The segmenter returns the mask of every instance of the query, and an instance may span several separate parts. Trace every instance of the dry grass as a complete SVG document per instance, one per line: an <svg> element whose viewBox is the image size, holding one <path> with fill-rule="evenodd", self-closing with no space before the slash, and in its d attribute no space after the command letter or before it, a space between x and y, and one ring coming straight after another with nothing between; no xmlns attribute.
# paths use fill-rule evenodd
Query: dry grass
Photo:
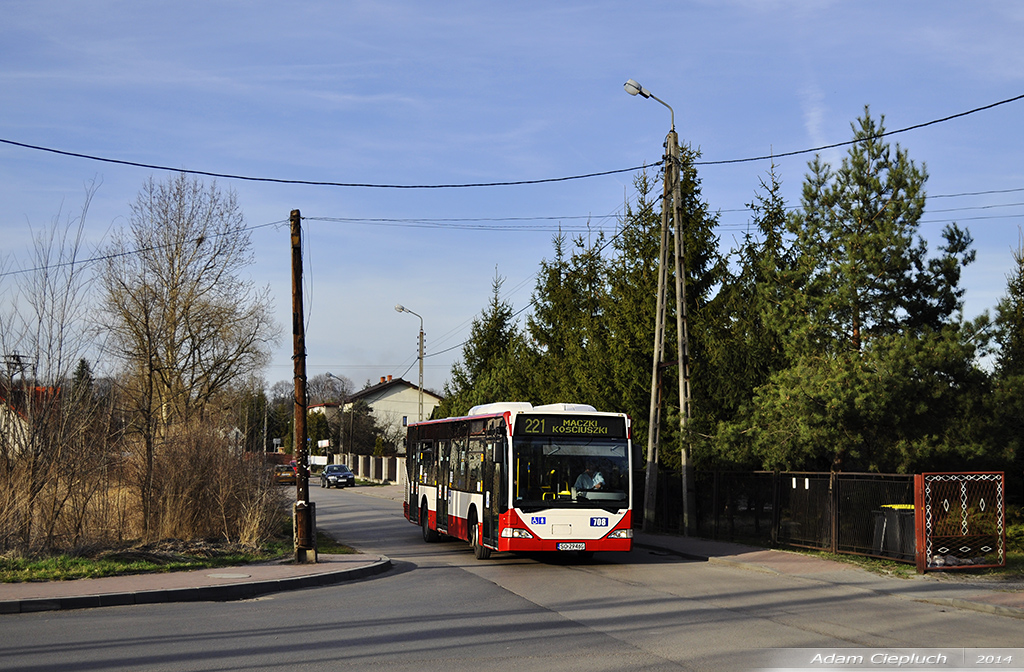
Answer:
<svg viewBox="0 0 1024 672"><path fill-rule="evenodd" d="M78 554L82 549L119 548L128 543L143 543L161 539L210 540L256 546L280 534L282 514L287 509L282 493L272 484L261 454L242 454L231 451L225 441L211 431L192 431L164 440L155 456L151 516L148 526L143 516L143 460L130 445L120 445L117 454L95 452L71 468L66 465L48 465L44 471L37 466L32 475L24 464L9 460L0 473L0 552L8 557L46 557L61 553Z"/></svg>

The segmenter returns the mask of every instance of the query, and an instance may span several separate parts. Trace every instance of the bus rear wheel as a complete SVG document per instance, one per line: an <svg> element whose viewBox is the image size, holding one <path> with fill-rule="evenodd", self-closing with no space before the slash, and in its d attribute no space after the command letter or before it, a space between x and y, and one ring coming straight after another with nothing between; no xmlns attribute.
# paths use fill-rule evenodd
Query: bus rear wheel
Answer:
<svg viewBox="0 0 1024 672"><path fill-rule="evenodd" d="M438 541L438 533L434 530L430 529L429 524L428 510L426 506L420 508L420 521L422 532L422 537L425 543L432 543Z"/></svg>
<svg viewBox="0 0 1024 672"><path fill-rule="evenodd" d="M482 531L479 524L474 520L470 530L471 542L475 558L480 560L484 560L489 558L492 550L482 544Z"/></svg>

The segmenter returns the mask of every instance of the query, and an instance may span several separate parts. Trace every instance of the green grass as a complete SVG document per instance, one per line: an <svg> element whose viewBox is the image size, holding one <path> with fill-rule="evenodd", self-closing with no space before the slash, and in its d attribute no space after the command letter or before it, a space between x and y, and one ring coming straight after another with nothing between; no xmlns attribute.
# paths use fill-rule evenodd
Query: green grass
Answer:
<svg viewBox="0 0 1024 672"><path fill-rule="evenodd" d="M317 549L318 553L327 554L349 554L358 553L358 551L336 541L329 535L318 529L317 532Z"/></svg>
<svg viewBox="0 0 1024 672"><path fill-rule="evenodd" d="M855 565L876 574L907 578L917 575L915 564L865 556L811 551L801 551L799 552L829 560ZM978 576L1010 580L1017 579L1024 579L1024 552L1008 550L1006 566L1001 568L973 569L929 570L929 574L942 572L951 575Z"/></svg>
<svg viewBox="0 0 1024 672"><path fill-rule="evenodd" d="M169 558L129 552L113 553L103 557L88 557L60 555L43 558L0 558L0 582L52 581L134 574L214 568L242 565L274 559L273 555L258 552L246 553L228 553L211 557L179 555Z"/></svg>
<svg viewBox="0 0 1024 672"><path fill-rule="evenodd" d="M799 551L802 553L827 560L840 562L857 566L868 571L878 574L906 578L916 575L916 565L907 563L865 556L842 554L834 554L826 552L808 551Z"/></svg>

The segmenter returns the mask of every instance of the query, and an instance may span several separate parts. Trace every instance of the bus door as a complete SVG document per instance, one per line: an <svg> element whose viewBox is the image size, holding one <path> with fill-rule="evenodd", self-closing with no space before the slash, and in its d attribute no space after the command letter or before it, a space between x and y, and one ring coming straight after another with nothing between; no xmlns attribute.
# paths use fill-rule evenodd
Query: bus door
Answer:
<svg viewBox="0 0 1024 672"><path fill-rule="evenodd" d="M484 541L490 545L497 546L499 533L499 514L501 510L500 504L503 499L502 477L504 458L504 442L502 438L492 436L487 439L485 450L483 468L483 479L484 501L482 525Z"/></svg>
<svg viewBox="0 0 1024 672"><path fill-rule="evenodd" d="M436 466L432 442L428 440L417 442L411 462L412 468L409 480L411 484L413 495L410 500L410 511L416 524L423 524L419 517L422 486L436 485Z"/></svg>
<svg viewBox="0 0 1024 672"><path fill-rule="evenodd" d="M451 462L451 440L438 441L436 446L437 454L437 464L436 515L437 521L437 529L447 531L448 525L448 504L449 490L452 481Z"/></svg>

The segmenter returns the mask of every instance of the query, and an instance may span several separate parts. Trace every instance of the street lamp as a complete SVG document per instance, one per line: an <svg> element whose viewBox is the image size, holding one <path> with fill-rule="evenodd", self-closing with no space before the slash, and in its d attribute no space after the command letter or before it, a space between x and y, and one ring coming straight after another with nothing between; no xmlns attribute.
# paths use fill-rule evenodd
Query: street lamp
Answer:
<svg viewBox="0 0 1024 672"><path fill-rule="evenodd" d="M423 318L418 314L406 308L402 304L395 305L395 310L400 313L408 313L420 318L419 343L419 352L418 356L419 364L419 421L424 421L423 382L424 350L424 337Z"/></svg>
<svg viewBox="0 0 1024 672"><path fill-rule="evenodd" d="M691 467L685 440L687 425L690 414L690 385L685 267L681 222L681 181L678 137L675 130L674 111L671 106L655 96L632 78L624 84L625 91L631 95L652 98L668 108L671 114L671 129L666 138L659 277L651 387L647 463L643 529L649 532L654 521L657 481L657 462L661 400L660 396L661 366L664 354L664 322L666 302L668 219L671 210L675 248L675 282L680 413L680 428L684 443L681 449L682 486L683 490L683 524L684 536L690 533L692 522L691 517L694 510Z"/></svg>
<svg viewBox="0 0 1024 672"><path fill-rule="evenodd" d="M325 375L338 381L342 384L343 396L339 413L339 439L338 454L342 454L343 432L343 428L344 406L346 405L348 398L348 392L347 381L327 371ZM351 449L351 446L345 446L348 447ZM350 440L351 438L351 431L350 433Z"/></svg>
<svg viewBox="0 0 1024 672"><path fill-rule="evenodd" d="M671 128L673 132L675 130L674 117L674 112L673 108L663 101L652 94L641 85L633 79L628 79L624 86L626 92L633 96L640 95L644 98L652 98L662 104L670 110L671 116Z"/></svg>

